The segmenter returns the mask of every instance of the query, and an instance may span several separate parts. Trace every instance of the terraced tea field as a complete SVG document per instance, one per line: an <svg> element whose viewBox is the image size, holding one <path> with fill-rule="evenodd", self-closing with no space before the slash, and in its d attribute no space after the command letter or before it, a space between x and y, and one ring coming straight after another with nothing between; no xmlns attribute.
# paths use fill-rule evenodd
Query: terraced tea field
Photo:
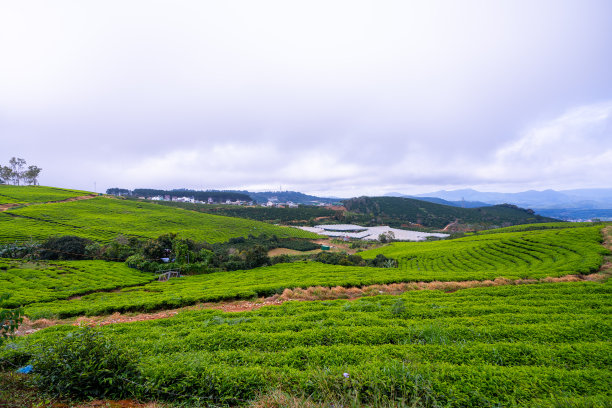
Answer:
<svg viewBox="0 0 612 408"><path fill-rule="evenodd" d="M24 241L29 239L42 240L54 235L74 235L102 242L111 240L120 234L142 238L155 238L163 234L172 232L177 233L182 237L213 243L226 241L231 238L251 235L258 236L264 234L288 237L318 238L318 235L293 228L276 226L261 222L200 213L145 203L101 197L97 197L89 200L28 206L23 208L10 209L0 214L0 242Z"/></svg>
<svg viewBox="0 0 612 408"><path fill-rule="evenodd" d="M380 254L397 259L401 270L411 273L442 271L449 276L462 277L475 271L480 273L506 277L515 276L525 277L558 276L573 273L588 273L597 269L602 261L602 255L607 252L601 245L601 226L587 226L578 228L548 229L542 230L483 234L453 240L432 242L426 244L398 242L376 249L359 253L363 258L370 259Z"/></svg>
<svg viewBox="0 0 612 408"><path fill-rule="evenodd" d="M127 388L126 395L145 401L169 401L187 406L344 406L400 407L407 406L446 407L607 407L612 405L612 283L601 273L598 282L543 283L550 277L597 272L609 251L602 246L602 225L573 224L567 228L558 225L532 230L478 234L454 240L414 243L398 243L361 253L365 258L382 254L399 259L399 268L354 267L303 262L239 271L212 273L150 283L154 277L112 262L75 261L35 264L0 259L0 285L13 293L3 307L23 305L26 315L33 319L172 309L201 302L244 299L281 293L287 288L346 287L403 282L447 281L454 291L424 290L350 300L294 302L237 313L201 309L181 312L170 318L102 326L99 333L135 359L138 371L128 377L114 378ZM6 370L32 363L35 376L38 356L86 330L70 325L58 325L21 337L0 348L0 368ZM499 278L507 278L506 285L457 290L461 281ZM508 284L522 278L539 279L537 284ZM93 198L94 205L108 205L105 201Z"/></svg>
<svg viewBox="0 0 612 408"><path fill-rule="evenodd" d="M491 280L500 277L510 279L556 277L571 274L584 274L596 271L601 264L606 251L601 245L600 227L586 227L560 230L532 231L470 237L456 240L405 244L399 243L361 254L373 257L379 253L400 258L400 268L353 267L306 262L283 264L242 271L220 272L181 278L162 283L157 282L112 293L94 293L75 300L61 300L30 304L25 309L27 315L33 318L107 314L115 312L136 311L148 311L180 307L197 303L234 299L243 299L280 293L287 288L305 288L315 286L333 287L338 286L349 287L400 282L410 282ZM486 261L476 257L482 254L489 255Z"/></svg>
<svg viewBox="0 0 612 408"><path fill-rule="evenodd" d="M41 203L53 201L58 201L81 196L90 195L93 193L84 191L40 186L22 186L0 185L0 204L17 203Z"/></svg>
<svg viewBox="0 0 612 408"><path fill-rule="evenodd" d="M146 284L154 280L156 276L129 268L122 263L99 261L82 261L31 263L23 263L18 261L6 259L0 259L0 293L10 293L12 297L0 303L0 307L11 308L36 302L47 302L59 299L66 299L72 296L130 286Z"/></svg>
<svg viewBox="0 0 612 408"><path fill-rule="evenodd" d="M333 405L420 406L486 407L499 406L607 406L611 402L612 326L612 283L579 282L468 289L449 294L437 291L410 292L403 295L363 298L356 301L291 302L250 312L226 313L215 311L184 312L170 319L105 326L101 331L138 357L141 377L127 379L132 394L146 398L191 401L192 406L205 403L249 404L260 395L281 389L295 397ZM77 328L70 326L57 326L19 340L0 354L0 361L24 361L40 347L51 346Z"/></svg>

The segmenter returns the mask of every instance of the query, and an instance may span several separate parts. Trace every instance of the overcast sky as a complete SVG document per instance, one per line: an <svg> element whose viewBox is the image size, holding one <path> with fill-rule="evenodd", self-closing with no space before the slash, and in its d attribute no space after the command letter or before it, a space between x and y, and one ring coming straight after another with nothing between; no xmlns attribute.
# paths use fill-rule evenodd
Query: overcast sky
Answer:
<svg viewBox="0 0 612 408"><path fill-rule="evenodd" d="M410 194L469 187L490 191L612 187L612 2L607 0L409 1L176 0L29 1L0 0L0 164L17 155L42 168L40 184L84 189L102 191L110 187L288 190L335 196L374 195L394 191Z"/></svg>

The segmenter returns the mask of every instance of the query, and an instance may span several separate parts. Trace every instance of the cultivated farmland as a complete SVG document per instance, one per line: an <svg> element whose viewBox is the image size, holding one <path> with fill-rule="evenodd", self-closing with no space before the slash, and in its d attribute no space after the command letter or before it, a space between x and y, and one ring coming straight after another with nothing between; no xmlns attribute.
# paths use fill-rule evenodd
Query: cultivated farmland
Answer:
<svg viewBox="0 0 612 408"><path fill-rule="evenodd" d="M20 186L0 185L0 204L15 203L39 203L64 200L81 196L91 195L93 193L84 191L51 187L37 186Z"/></svg>
<svg viewBox="0 0 612 408"><path fill-rule="evenodd" d="M604 406L610 402L612 327L612 285L585 282L468 289L449 294L437 291L410 292L403 295L365 298L356 301L292 302L251 312L225 313L214 311L184 312L173 318L155 321L106 326L103 332L138 356L142 377L125 379L132 393L143 397L190 401L193 405L209 403L243 404L261 395L279 390L320 403L357 404L482 407L487 406L557 406L562 400L580 406ZM52 345L76 329L69 325L44 330L16 343L0 357L6 361L21 361L36 353L37 345Z"/></svg>
<svg viewBox="0 0 612 408"><path fill-rule="evenodd" d="M117 397L178 403L188 406L258 406L487 407L606 407L612 405L612 353L612 286L606 271L594 275L610 257L603 245L602 225L557 223L514 227L444 241L397 243L359 253L368 260L381 254L399 261L396 269L295 262L245 270L205 273L158 282L155 275L128 268L123 263L99 261L41 262L11 259L0 259L0 293L12 294L0 306L14 310L19 305L31 321L41 318L67 319L56 325L0 345L0 382L7 371L32 364L32 378L60 396L104 396L106 391L121 390ZM204 214L146 203L97 197L88 200L27 206L0 213L0 231L4 242L66 234L77 235L101 242L113 240L118 234L149 239L170 231L195 240L222 242L234 237L264 234L289 237L306 232L245 220ZM75 318L92 321L112 320L116 316L85 318L125 311L138 321L139 313L193 305L209 302L170 318L108 325L94 331L92 339L104 339L108 353L121 349L131 357L133 371L91 370L88 364L94 351L70 349L68 354L53 354L91 331L71 325ZM272 296L268 300L307 299L296 295L335 292L339 296L380 294L385 285L410 291L397 295L318 301L286 301L280 305L233 313L202 309L218 303ZM91 386L80 386L89 376L111 375L110 380ZM64 374L54 377L40 373L65 367ZM108 361L90 360L96 368ZM72 382L72 392L62 386Z"/></svg>
<svg viewBox="0 0 612 408"><path fill-rule="evenodd" d="M37 302L45 302L93 292L115 289L121 287L140 285L146 284L155 278L152 274L138 271L129 268L122 263L99 261L73 261L42 263L23 263L7 259L0 259L0 283L1 291L10 293L12 297L0 303L0 307L10 308Z"/></svg>
<svg viewBox="0 0 612 408"><path fill-rule="evenodd" d="M13 209L0 213L0 242L22 241L31 239L42 240L54 235L74 235L102 242L106 242L121 234L141 238L155 238L163 234L172 232L177 233L182 237L213 243L226 241L230 238L251 235L258 236L263 234L292 237L315 238L319 235L293 228L276 226L256 221L219 216L172 208L146 203L102 197L98 197L89 200L29 206L23 208Z"/></svg>
<svg viewBox="0 0 612 408"><path fill-rule="evenodd" d="M280 293L287 288L306 288L312 286L339 286L350 287L398 282L491 280L499 277L510 279L555 277L570 274L586 274L597 270L606 251L600 244L601 236L598 226L557 231L531 231L519 233L505 233L483 237L470 237L456 240L419 243L397 243L380 249L361 253L366 257L375 257L379 252L400 259L399 268L354 267L306 262L282 264L243 271L221 272L192 276L166 282L156 282L140 287L129 288L113 293L94 293L75 300L63 300L32 304L26 307L26 314L33 318L107 314L115 312L138 311L148 311L185 306L197 303L234 299L243 299Z"/></svg>

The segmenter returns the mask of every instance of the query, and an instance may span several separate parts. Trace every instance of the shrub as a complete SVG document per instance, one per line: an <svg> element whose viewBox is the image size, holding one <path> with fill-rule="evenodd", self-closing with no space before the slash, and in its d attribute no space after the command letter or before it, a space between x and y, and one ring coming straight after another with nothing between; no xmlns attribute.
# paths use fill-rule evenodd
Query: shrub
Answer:
<svg viewBox="0 0 612 408"><path fill-rule="evenodd" d="M2 344L4 340L13 334L17 330L18 326L23 320L22 315L22 308L16 309L0 309L0 344ZM0 304L9 298L9 294L0 294Z"/></svg>
<svg viewBox="0 0 612 408"><path fill-rule="evenodd" d="M88 327L82 327L66 336L55 344L42 348L33 356L32 363L34 370L33 381L38 388L51 394L81 398L93 397L98 398L120 398L126 396L130 387L130 382L139 379L139 373L135 359L122 349L118 348L98 330Z"/></svg>
<svg viewBox="0 0 612 408"><path fill-rule="evenodd" d="M87 259L87 247L92 243L90 240L75 236L67 235L65 236L48 238L41 246L39 254L40 259L49 260L78 260Z"/></svg>

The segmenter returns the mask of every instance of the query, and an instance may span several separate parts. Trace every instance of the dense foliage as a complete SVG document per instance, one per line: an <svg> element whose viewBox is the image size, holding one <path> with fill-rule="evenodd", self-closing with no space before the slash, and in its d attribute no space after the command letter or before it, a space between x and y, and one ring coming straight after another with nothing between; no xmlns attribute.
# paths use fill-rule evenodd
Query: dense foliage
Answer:
<svg viewBox="0 0 612 408"><path fill-rule="evenodd" d="M200 191L184 189L165 190L151 189L144 189L140 188L132 191L130 195L146 197L148 198L157 196L184 197L189 197L201 201L207 201L209 198L218 203L227 201L225 200L236 201L252 201L252 198L247 194L229 191ZM112 188L107 193L112 194Z"/></svg>
<svg viewBox="0 0 612 408"><path fill-rule="evenodd" d="M400 227L404 225L417 224L427 227L442 228L451 223L457 221L463 224L470 224L475 230L493 226L507 226L519 224L556 221L557 220L536 215L533 211L519 208L515 206L506 204L476 208L462 208L438 204L415 199L394 197L360 197L343 201L344 206L353 216L347 215L347 221L361 223L368 225L389 225L393 227Z"/></svg>
<svg viewBox="0 0 612 408"><path fill-rule="evenodd" d="M342 212L319 206L302 206L291 208L241 206L229 205L214 205L161 201L157 204L213 214L249 219L273 223L292 224L303 224L319 222L321 217L338 221L342 221L343 217Z"/></svg>
<svg viewBox="0 0 612 408"><path fill-rule="evenodd" d="M128 352L122 348L118 348L116 343L100 331L87 327L82 327L65 335L52 344L39 348L32 358L31 363L34 367L33 382L39 389L49 394L61 397L71 396L81 398L93 397L98 398L120 398L134 395L130 391L132 387L125 379L138 379L139 373L134 351Z"/></svg>
<svg viewBox="0 0 612 408"><path fill-rule="evenodd" d="M156 204L100 197L93 199L54 204L36 205L10 210L0 213L0 242L26 241L30 239L41 240L58 235L73 235L101 242L109 242L119 235L140 238L155 238L163 234L173 232L184 238L213 243L226 241L233 237L267 234L282 237L292 237L315 238L319 236L295 228L281 227L255 221L206 214L165 207Z"/></svg>
<svg viewBox="0 0 612 408"><path fill-rule="evenodd" d="M369 403L419 404L423 406L554 406L565 400L567 406L608 406L612 402L611 383L612 283L579 282L466 289L449 294L437 291L409 292L401 296L384 296L351 301L291 302L250 312L228 313L209 311L184 312L171 319L107 326L101 330L119 347L138 352L142 378L121 373L133 393L150 398L202 402L246 403L261 391L279 389L323 403L363 405ZM70 326L57 326L18 340L0 353L0 362L28 361L41 348L56 344L77 329Z"/></svg>

